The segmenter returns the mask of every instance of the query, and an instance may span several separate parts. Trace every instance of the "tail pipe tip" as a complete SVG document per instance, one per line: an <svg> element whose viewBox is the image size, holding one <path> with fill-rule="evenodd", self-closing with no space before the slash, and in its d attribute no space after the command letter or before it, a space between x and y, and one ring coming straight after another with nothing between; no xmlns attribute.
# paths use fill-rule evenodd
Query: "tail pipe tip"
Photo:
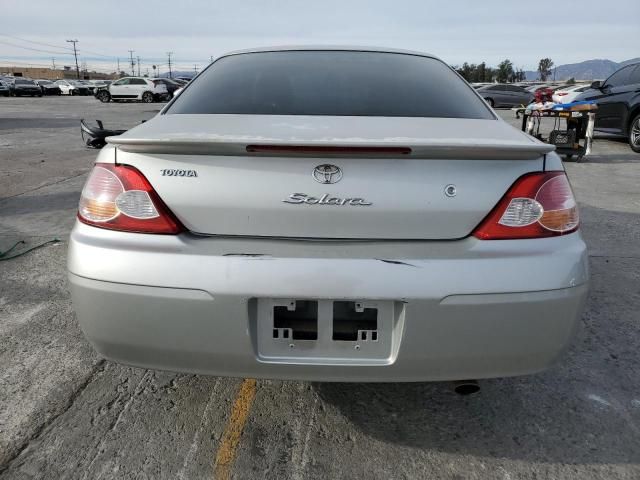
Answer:
<svg viewBox="0 0 640 480"><path fill-rule="evenodd" d="M454 392L458 394L463 396L470 395L476 393L480 390L480 386L476 380L461 380L453 383L453 388Z"/></svg>

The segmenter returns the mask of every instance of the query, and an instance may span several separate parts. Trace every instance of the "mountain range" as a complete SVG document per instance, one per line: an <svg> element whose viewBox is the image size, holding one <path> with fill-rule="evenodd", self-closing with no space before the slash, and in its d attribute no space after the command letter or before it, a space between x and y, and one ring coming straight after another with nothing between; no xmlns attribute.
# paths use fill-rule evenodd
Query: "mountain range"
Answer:
<svg viewBox="0 0 640 480"><path fill-rule="evenodd" d="M567 80L571 78L578 80L603 80L623 66L628 64L640 62L640 57L620 62L616 62L606 59L597 59L587 60L582 62L570 64L560 65L555 68L555 80ZM535 80L539 78L538 71L525 71L527 80Z"/></svg>

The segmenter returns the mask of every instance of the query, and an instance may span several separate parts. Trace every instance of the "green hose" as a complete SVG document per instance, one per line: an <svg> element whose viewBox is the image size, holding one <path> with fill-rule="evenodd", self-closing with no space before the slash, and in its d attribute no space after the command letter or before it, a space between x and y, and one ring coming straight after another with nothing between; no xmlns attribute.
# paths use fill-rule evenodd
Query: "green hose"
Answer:
<svg viewBox="0 0 640 480"><path fill-rule="evenodd" d="M0 252L0 261L8 260L22 256L32 251L50 244L55 244L61 241L57 238L42 243L23 251L10 256L8 255L19 245L23 245L27 243L23 240L17 242L7 250L3 252Z"/></svg>

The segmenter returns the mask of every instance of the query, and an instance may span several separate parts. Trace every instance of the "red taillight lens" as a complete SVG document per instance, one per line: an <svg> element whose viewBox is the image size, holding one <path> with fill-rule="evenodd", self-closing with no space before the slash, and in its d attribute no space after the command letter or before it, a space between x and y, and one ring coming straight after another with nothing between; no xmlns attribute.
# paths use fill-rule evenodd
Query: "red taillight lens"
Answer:
<svg viewBox="0 0 640 480"><path fill-rule="evenodd" d="M568 94L568 92L557 92L557 95L560 96L564 96Z"/></svg>
<svg viewBox="0 0 640 480"><path fill-rule="evenodd" d="M103 164L97 163L91 173L82 191L78 213L79 220L87 224L108 229L132 232L160 234L177 234L185 229L162 201L142 173L132 166L124 165Z"/></svg>
<svg viewBox="0 0 640 480"><path fill-rule="evenodd" d="M472 234L477 238L486 240L535 238L556 236L573 232L578 229L579 223L578 208L565 172L559 171L549 172L528 174L518 179L492 211L475 230Z"/></svg>
<svg viewBox="0 0 640 480"><path fill-rule="evenodd" d="M412 152L411 148L405 147L373 147L351 146L323 146L301 145L254 144L245 146L248 153L298 154L351 154L382 155L407 155Z"/></svg>

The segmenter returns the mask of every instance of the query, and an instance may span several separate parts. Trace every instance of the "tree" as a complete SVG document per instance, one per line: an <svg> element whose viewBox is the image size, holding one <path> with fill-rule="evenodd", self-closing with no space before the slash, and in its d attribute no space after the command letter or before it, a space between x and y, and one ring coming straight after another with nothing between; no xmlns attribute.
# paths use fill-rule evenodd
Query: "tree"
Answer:
<svg viewBox="0 0 640 480"><path fill-rule="evenodd" d="M526 73L520 68L515 72L514 77L514 81L519 82L526 80Z"/></svg>
<svg viewBox="0 0 640 480"><path fill-rule="evenodd" d="M466 62L464 62L462 66L463 67L457 67L455 68L458 73L469 82L471 82L475 81L473 78L473 72L475 65L470 65Z"/></svg>
<svg viewBox="0 0 640 480"><path fill-rule="evenodd" d="M513 64L509 59L505 59L498 65L497 74L497 81L501 83L505 83L512 80L514 75Z"/></svg>
<svg viewBox="0 0 640 480"><path fill-rule="evenodd" d="M479 82L487 82L486 77L486 67L485 62L481 62L477 67L476 73L478 81Z"/></svg>
<svg viewBox="0 0 640 480"><path fill-rule="evenodd" d="M572 77L568 79L565 83L569 85L573 85L577 82L576 81L574 77Z"/></svg>
<svg viewBox="0 0 640 480"><path fill-rule="evenodd" d="M478 64L469 64L466 62L461 66L453 66L454 69L466 80L471 83L476 82L493 82L494 70L486 66L485 62Z"/></svg>
<svg viewBox="0 0 640 480"><path fill-rule="evenodd" d="M546 81L551 74L551 70L555 63L549 58L543 58L539 61L538 70L539 76L541 81Z"/></svg>

